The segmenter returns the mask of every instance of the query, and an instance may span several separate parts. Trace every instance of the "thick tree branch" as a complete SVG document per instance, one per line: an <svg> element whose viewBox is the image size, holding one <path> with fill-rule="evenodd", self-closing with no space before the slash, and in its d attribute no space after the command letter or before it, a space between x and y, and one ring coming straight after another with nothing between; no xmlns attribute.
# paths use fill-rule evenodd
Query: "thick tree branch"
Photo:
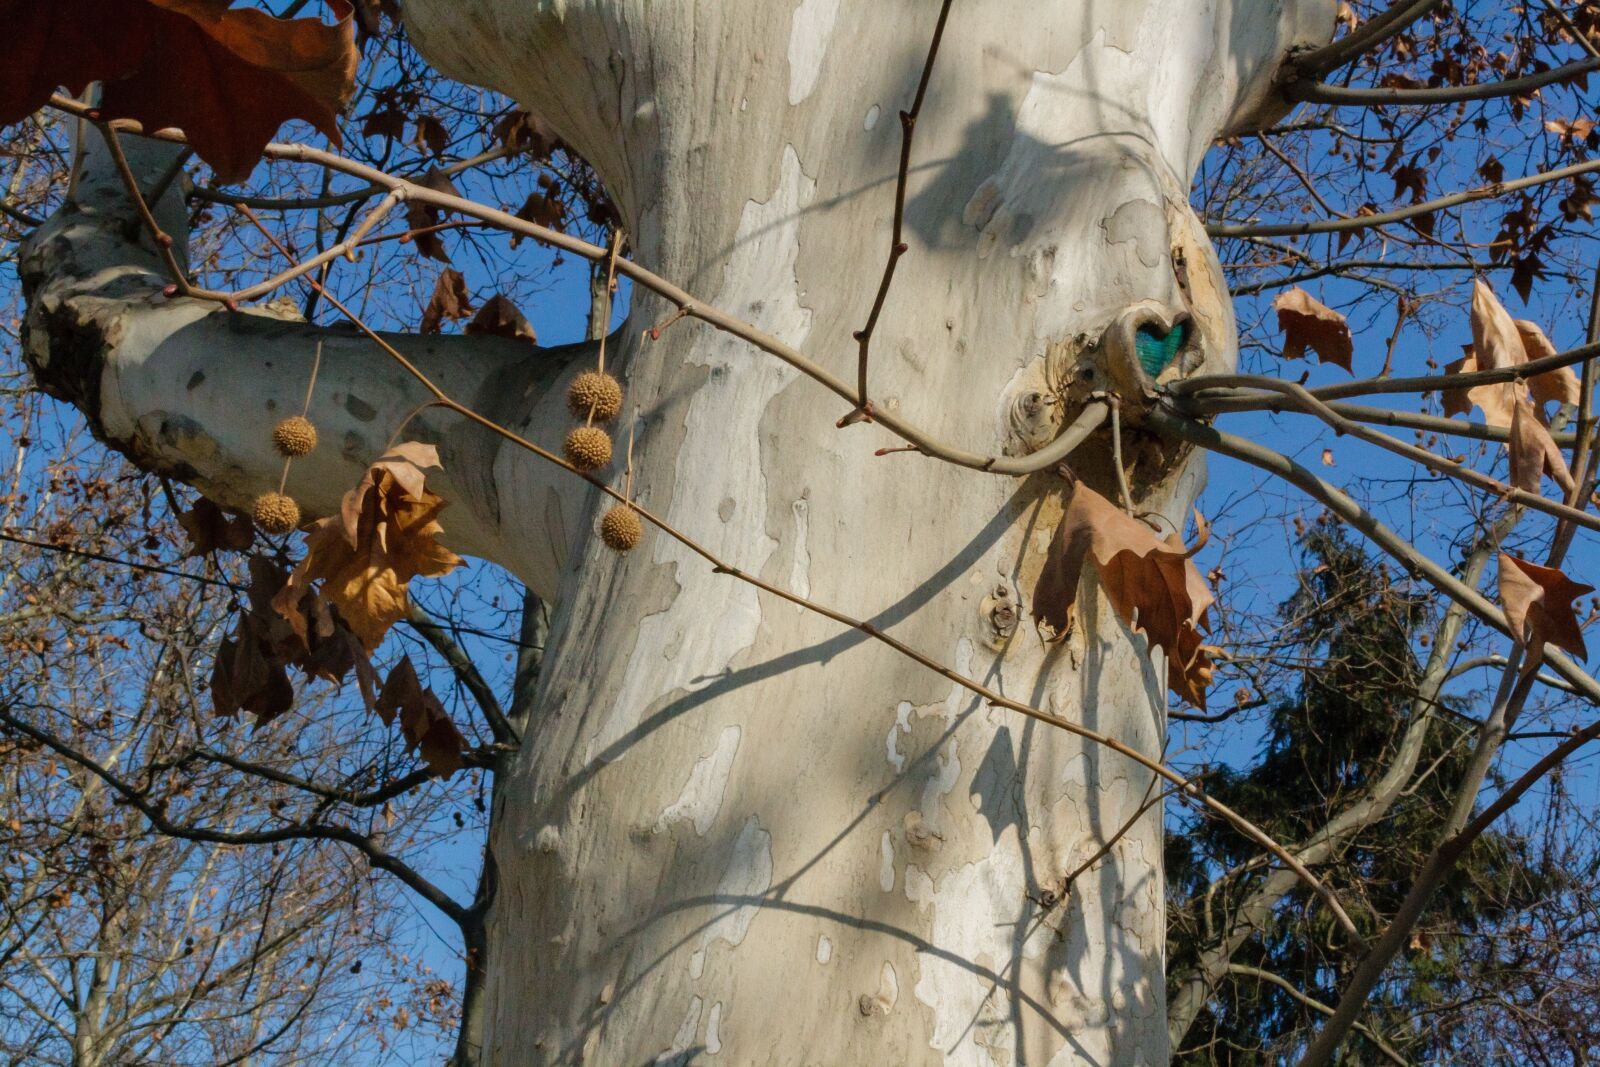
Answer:
<svg viewBox="0 0 1600 1067"><path fill-rule="evenodd" d="M1382 14L1357 27L1347 35L1319 48L1303 51L1291 57L1286 66L1285 79L1305 77L1312 78L1323 76L1335 68L1351 62L1372 51L1384 41L1398 34L1433 9L1442 6L1445 0L1399 0Z"/></svg>
<svg viewBox="0 0 1600 1067"><path fill-rule="evenodd" d="M317 164L382 186L406 200L428 204L489 223L507 232L533 238L547 245L596 262L610 255L606 249L482 204L416 184L308 145L273 143L263 153L270 159ZM700 302L689 292L631 261L618 260L618 273L677 306L681 315L700 320L782 360L853 405L855 389L792 346L730 314ZM902 438L920 453L960 466L1003 475L1027 475L1051 468L1072 449L1058 442L1022 457L976 454L943 442L890 412L874 412L874 421ZM52 106L75 115L88 115L90 110L67 97L52 97ZM236 293L191 289L194 297L221 302L235 301ZM171 131L155 131L151 139L181 144ZM114 129L136 129L136 124L116 122Z"/></svg>

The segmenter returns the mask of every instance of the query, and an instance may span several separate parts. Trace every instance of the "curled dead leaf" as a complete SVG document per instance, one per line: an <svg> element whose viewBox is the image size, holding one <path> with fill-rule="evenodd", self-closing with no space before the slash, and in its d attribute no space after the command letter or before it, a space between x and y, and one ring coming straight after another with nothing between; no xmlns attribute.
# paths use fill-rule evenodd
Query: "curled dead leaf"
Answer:
<svg viewBox="0 0 1600 1067"><path fill-rule="evenodd" d="M1524 672L1534 669L1542 659L1545 644L1550 644L1583 659L1588 655L1573 600L1594 591L1593 586L1572 581L1560 570L1539 565L1502 552L1499 556L1499 595L1514 639L1526 643L1529 652L1522 668Z"/></svg>
<svg viewBox="0 0 1600 1067"><path fill-rule="evenodd" d="M439 276L429 302L423 312L420 323L420 331L424 334L439 334L443 321L466 318L473 310L470 299L470 294L463 274L452 268L445 268Z"/></svg>
<svg viewBox="0 0 1600 1067"><path fill-rule="evenodd" d="M1510 474L1508 479L1513 487L1532 493L1539 493L1542 475L1549 474L1569 495L1574 488L1574 482L1561 451L1548 429L1536 416L1532 402L1522 397L1514 407L1508 441Z"/></svg>
<svg viewBox="0 0 1600 1067"><path fill-rule="evenodd" d="M1211 648L1203 643L1206 616L1214 597L1191 559L1208 536L1208 526L1197 516L1201 536L1196 545L1186 549L1175 534L1163 541L1147 524L1130 516L1081 482L1073 489L1034 591L1033 618L1057 640L1072 632L1075 603L1085 561L1092 559L1109 602L1126 625L1144 631L1153 647L1161 647L1166 654L1169 687L1181 698L1203 709L1206 689L1212 675Z"/></svg>
<svg viewBox="0 0 1600 1067"><path fill-rule="evenodd" d="M1581 393L1581 381L1572 367L1562 367L1528 379L1528 384L1536 405L1542 406L1552 400L1560 404L1578 404ZM1558 354L1557 350L1541 328L1530 320L1514 320L1522 344L1525 360L1529 362Z"/></svg>
<svg viewBox="0 0 1600 1067"><path fill-rule="evenodd" d="M409 749L419 751L430 772L440 777L448 777L465 765L462 757L467 747L466 740L454 725L435 693L423 687L409 657L402 657L385 680L373 709L388 726L398 718Z"/></svg>
<svg viewBox="0 0 1600 1067"><path fill-rule="evenodd" d="M442 528L436 518L447 502L426 487L426 471L440 467L435 447L418 443L404 443L384 455L367 470L361 482L342 499L340 513L318 521L306 535L306 554L272 604L303 640L317 622L319 602L325 600L348 625L368 652L376 649L391 626L406 614L408 582L413 578L445 575L462 561L436 540ZM316 598L306 600L315 585Z"/></svg>
<svg viewBox="0 0 1600 1067"><path fill-rule="evenodd" d="M1470 321L1474 343L1463 347L1464 359L1447 365L1445 371L1451 374L1512 367L1553 354L1557 351L1539 326L1527 320L1513 320L1487 283L1478 278L1474 282ZM1552 400L1565 404L1577 404L1581 387L1576 373L1569 367L1547 372L1526 380L1443 391L1443 409L1447 417L1465 413L1473 404L1483 411L1487 424L1508 427L1519 402L1531 395L1535 412L1542 420L1544 404Z"/></svg>
<svg viewBox="0 0 1600 1067"><path fill-rule="evenodd" d="M1316 352L1321 363L1338 365L1348 372L1352 371L1353 342L1345 317L1322 304L1301 288L1295 287L1280 294L1273 303L1284 338L1282 356L1288 359L1301 359L1308 347Z"/></svg>
<svg viewBox="0 0 1600 1067"><path fill-rule="evenodd" d="M465 333L480 335L484 334L524 340L536 344L537 338L534 328L511 301L503 295L496 294L482 306L465 328Z"/></svg>

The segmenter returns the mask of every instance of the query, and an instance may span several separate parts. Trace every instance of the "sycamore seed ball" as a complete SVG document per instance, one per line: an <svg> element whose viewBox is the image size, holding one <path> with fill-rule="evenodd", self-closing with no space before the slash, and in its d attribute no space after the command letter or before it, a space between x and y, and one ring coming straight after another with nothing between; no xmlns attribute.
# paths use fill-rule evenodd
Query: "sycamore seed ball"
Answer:
<svg viewBox="0 0 1600 1067"><path fill-rule="evenodd" d="M580 471L589 472L604 466L612 460L612 444L610 436L602 428L591 426L578 426L569 433L565 441L564 450L567 460Z"/></svg>
<svg viewBox="0 0 1600 1067"><path fill-rule="evenodd" d="M308 454L315 449L317 442L317 432L313 423L301 416L291 416L280 421L275 427L272 433L273 444L278 453L287 457L300 457Z"/></svg>
<svg viewBox="0 0 1600 1067"><path fill-rule="evenodd" d="M588 370L578 375L570 385L567 396L569 409L575 418L586 419L592 418L605 423L615 418L621 410L623 398L622 388L617 379L608 373L602 371Z"/></svg>
<svg viewBox="0 0 1600 1067"><path fill-rule="evenodd" d="M611 508L602 518L600 530L602 540L611 549L618 552L626 552L638 546L642 539L643 529L641 521L636 511L627 505L620 504Z"/></svg>
<svg viewBox="0 0 1600 1067"><path fill-rule="evenodd" d="M256 498L252 510L252 516L257 525L265 532L276 535L290 533L300 525L300 508L292 498L282 493L268 492Z"/></svg>

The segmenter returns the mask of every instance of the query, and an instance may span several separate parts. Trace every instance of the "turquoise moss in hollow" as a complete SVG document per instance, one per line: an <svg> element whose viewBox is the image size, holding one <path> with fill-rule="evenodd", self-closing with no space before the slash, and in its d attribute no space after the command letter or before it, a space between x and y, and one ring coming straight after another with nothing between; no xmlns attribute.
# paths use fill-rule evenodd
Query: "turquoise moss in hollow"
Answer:
<svg viewBox="0 0 1600 1067"><path fill-rule="evenodd" d="M1188 322L1180 322L1164 335L1158 332L1155 324L1147 323L1139 327L1136 333L1136 352L1139 363L1148 376L1154 379L1172 362L1187 338L1189 327Z"/></svg>

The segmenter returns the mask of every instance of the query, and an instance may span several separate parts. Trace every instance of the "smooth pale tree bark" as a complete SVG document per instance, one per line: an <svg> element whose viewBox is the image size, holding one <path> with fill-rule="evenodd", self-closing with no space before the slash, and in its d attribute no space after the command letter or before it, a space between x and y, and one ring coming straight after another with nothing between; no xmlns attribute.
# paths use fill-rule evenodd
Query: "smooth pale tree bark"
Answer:
<svg viewBox="0 0 1600 1067"><path fill-rule="evenodd" d="M491 842L500 882L488 924L483 1063L1158 1064L1167 1059L1159 806L1055 904L1039 903L1126 821L1152 788L1149 774L1119 757L991 707L862 635L752 591L660 535L620 558L591 536L599 500L440 415L421 424L445 449L450 536L558 599L535 712L499 795ZM1232 367L1236 333L1217 262L1185 193L1213 139L1276 119L1272 77L1289 51L1332 34L1332 0L957 0L917 132L903 260L873 347L872 400L970 451L1025 451L1046 442L1086 391L1118 381L1106 331L1188 316L1193 336L1171 374ZM697 3L635 0L407 0L403 15L418 47L447 74L505 92L539 114L596 166L620 204L638 261L853 378L856 344L887 254L900 130L938 9L932 0ZM899 443L876 425L833 426L849 408L783 364L690 320L644 342L641 330L673 309L642 293L618 348L636 437L634 490L643 502L736 566L862 617L972 677L1158 755L1165 739L1164 670L1088 587L1075 635L1049 647L1023 620L1060 506L1060 477L1005 478L875 449ZM298 403L317 330L155 297L153 260L131 256L112 187L85 178L83 208L68 210L29 250L30 348L44 378L140 460L236 502L275 480L265 428ZM313 414L343 447L301 468L291 487L312 510L327 510L418 397L365 341L324 330L326 381ZM457 391L552 443L569 425L552 396L583 351L529 355L477 341L415 341ZM1129 434L1139 505L1180 523L1203 478L1198 461ZM1111 492L1104 441L1072 457L1082 476ZM1062 405L1027 403L1062 382L1078 382Z"/></svg>

